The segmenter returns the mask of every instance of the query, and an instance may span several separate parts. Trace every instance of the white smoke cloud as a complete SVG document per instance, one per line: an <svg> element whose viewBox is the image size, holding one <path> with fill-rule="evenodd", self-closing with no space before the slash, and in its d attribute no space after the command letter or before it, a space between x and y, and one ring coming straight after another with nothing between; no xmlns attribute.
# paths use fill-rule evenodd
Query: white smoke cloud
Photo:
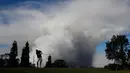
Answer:
<svg viewBox="0 0 130 73"><path fill-rule="evenodd" d="M45 24L47 25L48 29L51 34L46 36L44 36L44 35L38 38L35 42L40 49L43 50L44 53L51 54L49 53L53 54L53 57L58 58L68 58L66 59L73 62L77 62L81 65L80 63L82 63L85 65L89 65L90 61L92 61L92 57L95 51L95 48L97 44L105 39L109 39L113 34L125 33L129 32L129 26L128 28L129 23L129 19L128 21L129 15L129 7L127 3L127 0L122 1L120 0L111 0L107 1L103 0L85 0L81 1L77 0L78 1L74 1L70 4L66 6L67 7L62 10L64 11L58 12L55 14L57 15L46 23ZM50 44L57 47L48 48L50 47L48 47ZM56 51L51 51L51 50L55 50ZM97 62L101 62L103 61L99 61ZM77 45L82 44L79 46ZM81 53L82 53L84 54L81 55ZM48 42L45 41L49 40L48 41ZM54 43L54 44L51 43L55 42ZM80 54L76 54L79 53L80 53ZM76 61L77 60L78 60L80 61ZM60 45L59 43L60 41Z"/></svg>
<svg viewBox="0 0 130 73"><path fill-rule="evenodd" d="M37 48L43 51L44 65L46 60L47 60L48 54L52 54L53 61L54 59L61 58L65 59L69 62L77 63L79 65L92 65L92 62L94 62L93 64L97 66L98 65L103 64L100 66L102 66L107 63L106 60L101 58L100 61L95 60L96 58L93 61L93 58L95 51L96 46L105 39L106 40L110 38L113 34L125 33L129 33L129 26L130 20L129 22L130 15L129 13L130 11L128 3L128 0L77 0L73 0L75 1L70 1L66 3L62 3L55 6L51 6L45 9L44 10L42 4L41 4L39 9L27 8L25 7L27 6L17 7L13 9L5 10L4 10L0 12L0 14L3 14L7 16L8 20L8 25L1 25L5 23L1 23L0 28L0 35L1 33L0 39L0 43L2 43L11 44L14 39L19 41L20 45L22 42L22 44L27 40L31 42L36 45L32 48L31 54L30 52L31 59L30 59L32 63L34 57L36 63L36 58L35 49ZM27 4L33 3L31 2L27 2ZM105 60L104 64L101 63Z"/></svg>

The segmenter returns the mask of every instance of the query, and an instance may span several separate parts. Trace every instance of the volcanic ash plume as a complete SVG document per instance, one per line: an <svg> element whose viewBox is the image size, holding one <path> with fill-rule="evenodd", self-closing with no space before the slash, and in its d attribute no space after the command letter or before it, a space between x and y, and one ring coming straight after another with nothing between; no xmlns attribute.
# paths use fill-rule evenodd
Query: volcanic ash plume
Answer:
<svg viewBox="0 0 130 73"><path fill-rule="evenodd" d="M48 55L51 54L52 56L53 61L57 59L63 59L67 61L68 63L73 64L77 66L83 66L81 67L88 66L92 66L93 62L93 57L95 53L96 50L95 49L97 45L98 44L104 40L108 39L114 34L124 33L128 33L129 31L129 27L130 19L129 21L130 16L129 11L130 13L129 6L127 0L73 0L75 1L70 1L66 4L63 5L65 6L59 7L62 5L56 5L54 9L52 7L50 11L50 12L45 14L46 16L42 17L45 19L43 23L39 26L42 30L42 35L35 40L34 43L37 46L34 46L31 53L30 52L31 59L30 59L32 62L34 57L35 59L34 58L35 64L37 59L36 56L35 51L36 49L40 49L43 53L43 61L44 61L43 65L45 65L45 63L47 60Z"/></svg>

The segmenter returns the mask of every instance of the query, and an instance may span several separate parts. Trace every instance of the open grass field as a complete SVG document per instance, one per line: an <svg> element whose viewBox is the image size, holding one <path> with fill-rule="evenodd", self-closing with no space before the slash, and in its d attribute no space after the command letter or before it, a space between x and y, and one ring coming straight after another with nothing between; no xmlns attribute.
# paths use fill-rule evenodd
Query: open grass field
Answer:
<svg viewBox="0 0 130 73"><path fill-rule="evenodd" d="M112 71L104 69L89 69L85 68L87 69L83 68L65 68L67 69L63 68L58 69L56 68L51 69L47 68L49 69L41 68L37 69L39 68L11 68L9 69L0 69L0 73L130 73L130 71L127 70L123 71Z"/></svg>

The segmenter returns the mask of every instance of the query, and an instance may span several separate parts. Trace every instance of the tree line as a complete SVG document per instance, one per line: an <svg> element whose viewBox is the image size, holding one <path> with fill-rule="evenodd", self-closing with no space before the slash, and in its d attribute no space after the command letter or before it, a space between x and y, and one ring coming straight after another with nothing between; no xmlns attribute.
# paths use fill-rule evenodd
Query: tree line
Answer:
<svg viewBox="0 0 130 73"><path fill-rule="evenodd" d="M16 41L14 41L12 45L12 48L11 48L9 53L1 54L0 57L0 68L12 68L16 67L14 68L21 67L36 67L35 64L33 64L29 61L30 57L29 55L30 51L29 41L28 43L27 41L23 49L22 50L21 58L17 58L18 54L18 46ZM55 63L52 63L51 58L51 56L48 56L48 61L46 63L45 68L52 67L68 67L66 62L64 61L66 60L58 59L53 62Z"/></svg>
<svg viewBox="0 0 130 73"><path fill-rule="evenodd" d="M114 70L126 69L130 69L130 43L126 35L113 35L110 40L106 42L106 47L105 49L106 57L108 60L112 60L115 62L110 64L109 64L105 66L104 67L104 68ZM23 49L22 50L21 58L19 58L21 59L17 58L18 54L18 46L16 41L14 41L12 45L12 48L10 49L10 53L1 54L0 57L0 68L17 67L37 67L33 64L31 64L29 60L30 56L29 57L30 49L29 42L26 42L26 43ZM46 63L45 68L51 67L54 68L52 67L62 68L60 67L68 68L69 66L65 60L59 59L55 60L52 64L51 56L49 55L48 57L48 61Z"/></svg>
<svg viewBox="0 0 130 73"><path fill-rule="evenodd" d="M29 61L30 56L29 58L29 51L30 53L29 49L30 51L29 44L27 41L22 51L21 61L18 57L17 59L18 53L18 46L16 41L14 41L12 45L12 48L10 49L10 53L1 54L0 57L0 67L30 67L31 63Z"/></svg>

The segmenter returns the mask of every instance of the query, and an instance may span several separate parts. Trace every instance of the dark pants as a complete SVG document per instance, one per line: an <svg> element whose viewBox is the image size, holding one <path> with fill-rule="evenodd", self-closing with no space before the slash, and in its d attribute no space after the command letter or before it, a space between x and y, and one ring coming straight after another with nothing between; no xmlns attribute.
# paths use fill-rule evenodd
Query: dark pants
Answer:
<svg viewBox="0 0 130 73"><path fill-rule="evenodd" d="M40 61L40 66L41 68L42 58L38 58L37 64L37 68L38 66Z"/></svg>

